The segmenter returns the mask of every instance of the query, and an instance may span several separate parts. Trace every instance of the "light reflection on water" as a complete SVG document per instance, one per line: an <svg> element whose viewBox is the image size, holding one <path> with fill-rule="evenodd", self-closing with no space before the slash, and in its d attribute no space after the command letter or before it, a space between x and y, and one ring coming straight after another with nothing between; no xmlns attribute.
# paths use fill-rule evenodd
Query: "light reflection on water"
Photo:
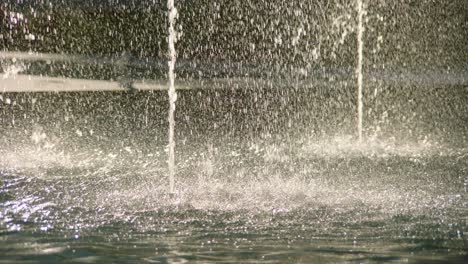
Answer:
<svg viewBox="0 0 468 264"><path fill-rule="evenodd" d="M3 156L1 200L1 259L8 261L64 262L68 261L94 263L117 261L159 263L211 262L316 263L345 262L410 262L423 263L442 261L462 262L466 256L466 204L463 173L466 168L466 149L445 147L432 142L422 142L409 144L370 141L365 146L354 146L351 138L338 137L319 141L301 139L287 144L261 141L232 144L211 144L181 147L177 197L168 196L164 158L140 154L132 158L123 154L115 156L104 152L67 152L69 162L52 149L18 150Z"/></svg>

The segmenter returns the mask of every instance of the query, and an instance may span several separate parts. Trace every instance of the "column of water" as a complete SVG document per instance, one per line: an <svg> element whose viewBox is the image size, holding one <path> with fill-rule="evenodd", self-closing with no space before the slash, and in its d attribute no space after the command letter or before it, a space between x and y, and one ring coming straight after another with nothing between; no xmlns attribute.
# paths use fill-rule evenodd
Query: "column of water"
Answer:
<svg viewBox="0 0 468 264"><path fill-rule="evenodd" d="M363 117L363 75L362 71L363 57L363 30L364 32L363 23L363 7L362 0L357 0L358 23L357 28L357 32L358 54L358 59L356 72L357 76L358 96L358 134L359 142L362 142Z"/></svg>
<svg viewBox="0 0 468 264"><path fill-rule="evenodd" d="M169 20L169 33L168 40L169 52L170 60L168 61L169 71L169 88L168 92L169 96L169 112L168 116L169 124L169 156L168 160L169 174L169 192L174 195L175 160L175 150L174 131L175 123L174 114L176 105L177 95L175 88L175 74L174 72L176 60L176 49L175 51L176 32L174 26L177 15L177 10L174 5L174 0L168 0L168 8L169 12L168 16Z"/></svg>

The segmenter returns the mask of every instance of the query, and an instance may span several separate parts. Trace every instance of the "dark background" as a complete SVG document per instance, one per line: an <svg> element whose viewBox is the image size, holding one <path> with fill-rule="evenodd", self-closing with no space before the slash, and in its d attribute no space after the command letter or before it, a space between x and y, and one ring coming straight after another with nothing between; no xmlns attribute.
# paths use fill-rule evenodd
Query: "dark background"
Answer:
<svg viewBox="0 0 468 264"><path fill-rule="evenodd" d="M274 65L284 71L293 66L310 68L327 66L354 67L356 60L356 36L354 31L357 15L354 1L347 0L293 1L272 0L268 1L246 0L185 0L175 2L179 12L177 27L182 34L176 44L179 59L207 63L241 62L247 64L262 65L266 69ZM114 1L45 1L31 0L27 1L11 1L1 4L2 34L1 49L11 51L25 51L114 56L130 56L141 59L165 60L167 51L167 3L163 1L118 0ZM413 0L381 1L365 1L367 13L365 17L365 69L386 67L403 68L439 67L466 68L468 59L467 49L468 33L467 22L468 6L464 0L449 1ZM17 24L11 24L10 11L21 12L25 17ZM299 27L304 31L294 45L292 40L297 37ZM30 33L36 37L33 41L24 37ZM274 41L280 37L282 42ZM318 56L314 55L314 48Z"/></svg>

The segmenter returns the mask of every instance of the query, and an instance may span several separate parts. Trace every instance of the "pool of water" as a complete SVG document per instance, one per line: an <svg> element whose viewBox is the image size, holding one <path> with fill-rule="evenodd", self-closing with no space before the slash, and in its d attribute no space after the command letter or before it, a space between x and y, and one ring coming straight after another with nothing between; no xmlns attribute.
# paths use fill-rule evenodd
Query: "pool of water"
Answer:
<svg viewBox="0 0 468 264"><path fill-rule="evenodd" d="M335 263L345 262L360 263L402 262L417 263L466 263L468 251L467 220L468 148L466 144L466 127L462 125L466 117L466 88L446 89L404 89L382 90L374 102L367 101L367 122L366 139L361 144L351 135L354 128L353 103L346 103L351 93L338 90L281 91L186 91L179 94L177 119L176 176L176 194L168 194L165 93L3 94L0 161L0 262L7 263Z"/></svg>
<svg viewBox="0 0 468 264"><path fill-rule="evenodd" d="M463 263L467 257L467 204L465 187L468 164L468 148L448 148L428 142L400 145L374 141L357 144L349 138L335 138L318 142L310 139L280 144L262 141L233 144L209 144L185 149L186 163L180 165L177 183L178 194L168 194L166 172L153 154L131 158L123 154L103 153L59 153L35 146L4 156L0 199L0 259L8 263L116 262L167 263L193 262L250 263L263 262L267 263L404 262L418 263L443 262Z"/></svg>

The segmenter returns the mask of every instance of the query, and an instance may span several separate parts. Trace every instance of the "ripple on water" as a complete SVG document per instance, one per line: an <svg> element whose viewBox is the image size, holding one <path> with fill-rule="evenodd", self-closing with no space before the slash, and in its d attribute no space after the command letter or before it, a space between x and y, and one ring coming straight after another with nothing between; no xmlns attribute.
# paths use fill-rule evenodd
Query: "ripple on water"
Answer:
<svg viewBox="0 0 468 264"><path fill-rule="evenodd" d="M228 261L226 254L232 256L232 262L257 260L281 263L288 259L306 262L321 258L331 261L372 261L376 262L414 260L419 258L424 261L427 250L443 259L449 254L463 254L466 243L466 202L463 173L466 167L463 149L447 149L436 144L396 145L392 143L371 143L367 146L355 146L346 139L341 138L322 142L298 142L302 147L280 144L251 143L235 148L206 146L180 156L176 195L168 194L164 156L140 154L133 157L124 155L110 156L106 152L68 153L70 160L81 159L80 163L71 165L67 162L46 162L41 166L30 166L35 162L41 162L42 156L35 151L13 152L0 162L7 165L2 170L2 184L0 190L0 204L1 236L9 241L10 246L0 252L10 251L13 256L22 256L26 259L42 255L49 260L59 256L81 262L96 262L114 260L124 256L129 261L163 262L168 261ZM32 163L27 160L22 167L21 159L27 159L33 155ZM61 160L50 155L44 161Z"/></svg>

